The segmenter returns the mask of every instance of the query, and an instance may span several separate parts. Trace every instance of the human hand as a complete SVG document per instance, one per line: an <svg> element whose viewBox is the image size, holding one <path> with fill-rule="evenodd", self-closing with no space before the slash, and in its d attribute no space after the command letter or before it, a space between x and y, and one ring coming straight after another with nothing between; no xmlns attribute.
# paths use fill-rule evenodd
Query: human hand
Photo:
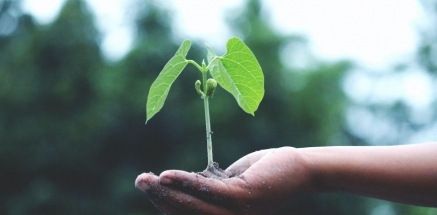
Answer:
<svg viewBox="0 0 437 215"><path fill-rule="evenodd" d="M278 210L283 203L297 194L311 191L312 184L309 172L306 168L303 157L296 149L289 147L258 151L245 156L237 161L224 171L236 176L225 179L206 178L198 174L175 170L164 171L159 177L150 173L143 173L137 177L135 184L140 190L144 191L152 202L163 212L167 214L218 214L222 215L251 214L271 214Z"/></svg>

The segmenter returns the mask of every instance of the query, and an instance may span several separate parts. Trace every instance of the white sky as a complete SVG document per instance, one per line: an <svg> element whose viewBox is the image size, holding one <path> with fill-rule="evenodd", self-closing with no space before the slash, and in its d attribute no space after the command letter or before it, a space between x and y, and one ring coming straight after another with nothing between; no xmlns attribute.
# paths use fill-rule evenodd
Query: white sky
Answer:
<svg viewBox="0 0 437 215"><path fill-rule="evenodd" d="M418 23L423 19L421 6L417 0L365 0L333 0L329 1L323 0L290 0L288 1L265 1L267 14L275 28L282 32L291 34L296 33L307 36L314 52L318 56L330 60L347 58L352 59L370 68L380 68L395 61L400 58L410 55L414 52L418 41L417 28ZM201 8L220 8L231 9L242 4L241 0L235 1L229 0L215 1L193 0L173 0L179 20L180 29L186 29L187 36L204 36L212 38L207 40L209 44L218 39L223 45L228 32L223 33L224 28L221 19L225 14L223 10L212 11Z"/></svg>
<svg viewBox="0 0 437 215"><path fill-rule="evenodd" d="M423 12L418 0L365 0L333 0L329 1L319 0L291 0L287 1L264 1L268 17L275 28L282 32L289 34L297 33L305 36L309 39L312 50L316 56L329 60L346 59L352 59L369 68L382 68L414 53L418 40L418 27L423 19ZM222 18L233 15L228 12L242 5L245 1L241 0L222 0L218 1L206 0L169 0L161 2L163 6L173 10L176 30L183 38L195 38L200 39L214 47L223 46L231 34ZM132 14L132 0L88 0L96 15L99 29L104 35L102 47L105 55L110 59L117 60L130 50L133 38L132 24L130 14ZM50 22L57 14L64 0L45 0L41 6L41 0L25 0L23 5L25 10L31 12L39 22L44 23Z"/></svg>
<svg viewBox="0 0 437 215"><path fill-rule="evenodd" d="M297 32L301 32L309 36L313 46L314 50L322 56L330 59L345 58L352 58L357 60L370 67L379 67L391 62L397 58L409 54L415 50L418 39L416 25L422 12L418 0L365 0L333 0L329 1L319 0L298 0L296 1L270 1L271 7L275 13L272 13L276 26L290 33Z"/></svg>

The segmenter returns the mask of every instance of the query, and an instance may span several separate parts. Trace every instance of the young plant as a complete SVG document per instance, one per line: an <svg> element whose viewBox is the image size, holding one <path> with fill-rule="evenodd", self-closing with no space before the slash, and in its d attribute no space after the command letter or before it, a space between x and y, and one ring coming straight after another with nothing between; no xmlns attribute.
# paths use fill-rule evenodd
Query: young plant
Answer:
<svg viewBox="0 0 437 215"><path fill-rule="evenodd" d="M184 40L174 56L169 60L151 86L147 101L147 118L146 123L162 108L169 91L172 84L183 70L189 63L194 65L201 73L202 77L202 81L198 80L195 83L195 88L197 92L204 101L208 162L208 168L213 165L211 129L208 98L211 98L218 83L223 88L234 96L239 106L246 112L253 115L257 109L264 95L264 77L260 66L256 58L252 52L243 41L238 38L234 37L227 41L227 53L222 56L218 56L207 46L207 57L208 65L203 61L201 66L194 61L185 59L191 45L191 40ZM213 77L208 79L208 72Z"/></svg>

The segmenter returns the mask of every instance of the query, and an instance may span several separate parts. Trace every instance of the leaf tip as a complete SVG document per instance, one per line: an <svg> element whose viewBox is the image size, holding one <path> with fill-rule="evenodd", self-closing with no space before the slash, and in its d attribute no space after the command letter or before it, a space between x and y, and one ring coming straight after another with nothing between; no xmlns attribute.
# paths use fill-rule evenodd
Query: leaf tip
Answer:
<svg viewBox="0 0 437 215"><path fill-rule="evenodd" d="M182 44L187 43L189 43L191 46L191 40L187 39L185 39L182 43Z"/></svg>
<svg viewBox="0 0 437 215"><path fill-rule="evenodd" d="M154 115L149 116L149 114L147 114L146 121L145 120L145 124L146 126L149 121Z"/></svg>

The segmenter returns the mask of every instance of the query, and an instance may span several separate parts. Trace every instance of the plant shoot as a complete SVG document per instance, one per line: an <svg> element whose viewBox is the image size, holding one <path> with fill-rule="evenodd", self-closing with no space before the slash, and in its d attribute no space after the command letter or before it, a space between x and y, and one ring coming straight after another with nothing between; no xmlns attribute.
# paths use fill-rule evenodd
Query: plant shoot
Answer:
<svg viewBox="0 0 437 215"><path fill-rule="evenodd" d="M207 57L208 65L203 61L201 66L194 61L185 58L191 46L191 40L184 40L176 53L166 64L155 81L152 84L148 95L146 111L147 115L146 123L162 108L166 99L172 84L188 64L194 65L200 72L202 76L202 80L195 81L195 90L204 101L208 162L208 166L213 166L212 145L212 135L209 110L209 100L213 95L218 85L233 95L240 107L246 112L253 115L257 109L264 95L264 77L260 66L256 58L252 52L244 42L238 38L234 37L227 41L227 53L222 56L218 56L207 46Z"/></svg>

